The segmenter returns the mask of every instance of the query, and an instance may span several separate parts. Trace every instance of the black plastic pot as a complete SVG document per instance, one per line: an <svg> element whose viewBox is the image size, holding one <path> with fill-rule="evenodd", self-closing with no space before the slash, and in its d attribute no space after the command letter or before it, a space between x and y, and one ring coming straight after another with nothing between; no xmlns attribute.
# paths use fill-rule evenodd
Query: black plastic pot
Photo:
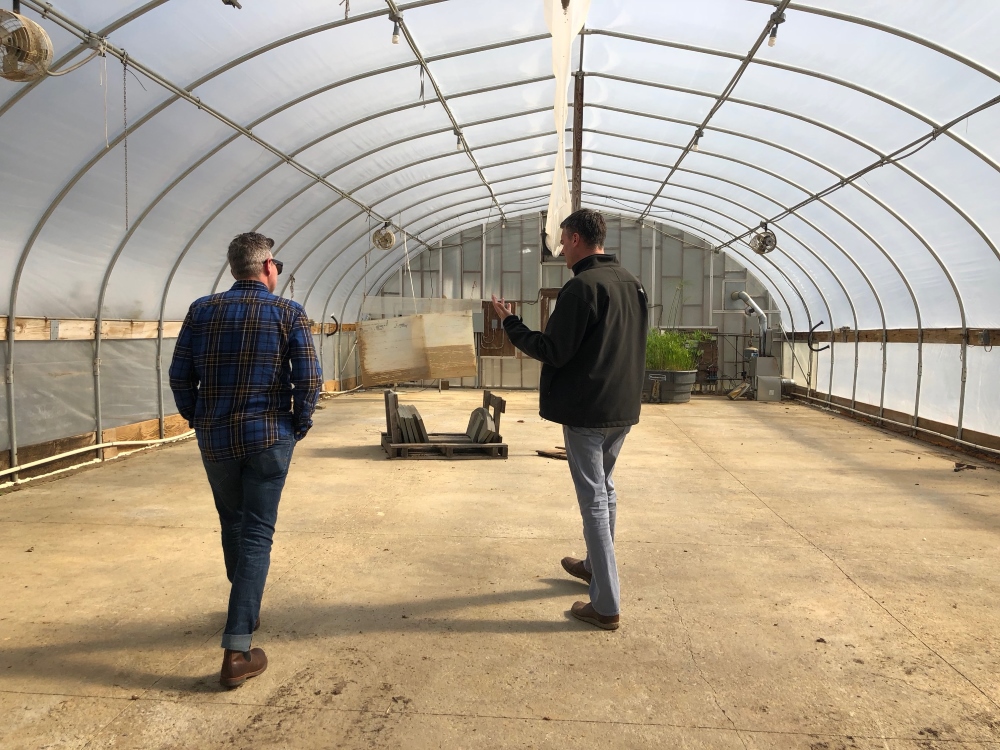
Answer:
<svg viewBox="0 0 1000 750"><path fill-rule="evenodd" d="M646 377L643 390L643 400L652 403L684 403L690 401L692 388L696 380L697 370L678 371L646 370Z"/></svg>

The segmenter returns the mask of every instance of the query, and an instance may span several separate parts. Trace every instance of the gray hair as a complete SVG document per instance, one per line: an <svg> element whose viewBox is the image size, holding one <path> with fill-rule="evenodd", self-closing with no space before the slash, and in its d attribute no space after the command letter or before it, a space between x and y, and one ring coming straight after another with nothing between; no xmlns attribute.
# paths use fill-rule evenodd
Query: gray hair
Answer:
<svg viewBox="0 0 1000 750"><path fill-rule="evenodd" d="M263 271L263 262L271 257L271 250L274 244L274 240L253 231L236 236L229 245L227 257L233 277L238 280L257 278Z"/></svg>

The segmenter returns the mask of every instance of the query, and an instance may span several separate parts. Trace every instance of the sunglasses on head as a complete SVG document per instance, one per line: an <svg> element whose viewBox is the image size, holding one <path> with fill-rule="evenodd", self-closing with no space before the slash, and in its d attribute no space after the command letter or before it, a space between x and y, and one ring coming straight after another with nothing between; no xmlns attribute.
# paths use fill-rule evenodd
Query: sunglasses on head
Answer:
<svg viewBox="0 0 1000 750"><path fill-rule="evenodd" d="M270 262L274 264L278 275L281 275L283 268L283 262L277 259L271 258Z"/></svg>

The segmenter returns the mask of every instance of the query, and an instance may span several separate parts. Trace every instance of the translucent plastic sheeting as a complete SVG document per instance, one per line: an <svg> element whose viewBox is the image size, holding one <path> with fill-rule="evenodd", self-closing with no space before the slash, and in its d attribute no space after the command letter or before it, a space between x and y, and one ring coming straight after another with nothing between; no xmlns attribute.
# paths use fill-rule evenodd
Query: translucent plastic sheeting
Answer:
<svg viewBox="0 0 1000 750"><path fill-rule="evenodd" d="M156 418L158 414L157 378L155 365L157 341L153 340L111 340L102 342L101 353L101 388L103 428L106 429L145 420ZM166 398L173 401L168 389Z"/></svg>
<svg viewBox="0 0 1000 750"><path fill-rule="evenodd" d="M963 428L987 434L997 434L997 426L1000 422L1000 400L997 396L997 376L999 351L995 351L990 347L971 347L967 350L968 362L967 386Z"/></svg>
<svg viewBox="0 0 1000 750"><path fill-rule="evenodd" d="M833 349L827 349L816 354L814 361L814 369L815 387L816 395L823 394L829 394L831 386L831 356L834 356Z"/></svg>
<svg viewBox="0 0 1000 750"><path fill-rule="evenodd" d="M923 344L923 368L922 373L919 412L921 418L952 425L958 424L961 370L961 347L957 345L941 344Z"/></svg>
<svg viewBox="0 0 1000 750"><path fill-rule="evenodd" d="M774 48L764 45L659 198L649 201L768 21L774 4L739 0L602 0L591 7L583 39L584 105L584 205L634 215L644 212L717 245L1000 94L1000 57L993 34L999 11L984 1L891 3L846 0L794 3L787 11ZM491 189L508 217L540 211L549 195L544 179L559 152L552 110L555 87L543 0L400 2L405 25L447 100L443 104L425 76L409 44L392 45L388 4L379 0L352 0L349 17L327 0L245 4L241 11L220 3L57 0L52 6L164 76L411 233L414 248L498 216ZM368 287L399 264L398 248L363 265L377 219L264 148L143 76L128 76L129 227L125 227L122 64L109 56L107 87L101 87L99 59L70 75L23 86L0 81L0 138L17 146L0 151L0 203L5 207L0 246L0 313L69 317L178 318L195 297L229 286L223 253L235 233L257 228L276 239L276 255L287 263L282 292L306 302L310 316L357 308ZM993 291L1000 282L1000 223L991 200L1000 187L1000 106L969 117L896 166L885 166L775 224L780 250L758 259L742 244L733 250L762 280L798 331L818 322L871 328L1000 327ZM83 45L25 0L24 10L49 30L59 58ZM465 152L456 152L453 116L483 175ZM922 410L945 393L932 387L921 395ZM859 365L859 383L872 381L867 358ZM835 388L841 389L842 357L838 354ZM570 50L573 67L579 62L580 41ZM950 359L941 378L956 375Z"/></svg>
<svg viewBox="0 0 1000 750"><path fill-rule="evenodd" d="M93 344L89 342L65 341L29 341L19 343L14 366L14 395L17 419L17 437L19 445L29 445L95 431L95 413L93 361Z"/></svg>
<svg viewBox="0 0 1000 750"><path fill-rule="evenodd" d="M854 373L855 351L853 342L845 343L837 342L833 344L834 354L833 389L833 395L850 400L854 391Z"/></svg>
<svg viewBox="0 0 1000 750"><path fill-rule="evenodd" d="M886 353L887 364L886 369L886 381L885 408L906 414L912 414L915 402L918 371L918 348L916 344L900 343L888 343Z"/></svg>
<svg viewBox="0 0 1000 750"><path fill-rule="evenodd" d="M162 389L164 394L163 402L164 414L169 415L178 413L169 384L169 366L172 360L173 354L177 339L172 338L168 339L162 339L160 351L162 365L161 374Z"/></svg>
<svg viewBox="0 0 1000 750"><path fill-rule="evenodd" d="M882 396L882 344L871 342L858 342L858 369L856 391L855 397L858 402L878 406ZM853 352L849 352L848 357L853 363Z"/></svg>

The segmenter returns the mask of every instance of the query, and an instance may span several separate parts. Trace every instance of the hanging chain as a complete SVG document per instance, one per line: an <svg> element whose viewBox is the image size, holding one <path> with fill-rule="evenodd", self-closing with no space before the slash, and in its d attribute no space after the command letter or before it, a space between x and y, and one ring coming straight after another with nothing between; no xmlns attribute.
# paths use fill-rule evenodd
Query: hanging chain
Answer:
<svg viewBox="0 0 1000 750"><path fill-rule="evenodd" d="M123 52L122 62L123 66L123 135L124 157L124 196L125 218L125 231L129 232L129 201L128 178L128 128L127 105L127 75L128 71L127 67L128 61L127 53Z"/></svg>
<svg viewBox="0 0 1000 750"><path fill-rule="evenodd" d="M290 299L294 300L295 292L295 278L293 273L290 278Z"/></svg>
<svg viewBox="0 0 1000 750"><path fill-rule="evenodd" d="M350 0L340 0L339 5L344 5L344 21L348 20L350 9Z"/></svg>

